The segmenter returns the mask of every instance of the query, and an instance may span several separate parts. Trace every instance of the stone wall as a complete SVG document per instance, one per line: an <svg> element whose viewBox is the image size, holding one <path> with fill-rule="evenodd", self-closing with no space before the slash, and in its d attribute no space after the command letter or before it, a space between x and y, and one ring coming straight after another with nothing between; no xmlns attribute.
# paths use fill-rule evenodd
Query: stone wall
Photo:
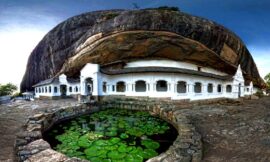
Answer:
<svg viewBox="0 0 270 162"><path fill-rule="evenodd" d="M0 104L4 104L9 102L11 100L11 96L0 96Z"/></svg>
<svg viewBox="0 0 270 162"><path fill-rule="evenodd" d="M147 111L154 115L157 115L173 125L178 131L178 136L171 147L165 152L156 157L148 160L147 162L164 162L185 161L199 162L202 157L202 146L201 137L195 130L189 119L179 111L177 109L171 102L160 102L156 101L148 102L143 102L140 100L131 99L133 100L113 100L101 101L98 103L80 104L70 107L64 107L57 109L53 109L44 113L37 114L29 118L24 128L24 131L19 134L15 143L15 149L16 155L18 161L35 162L45 162L49 161L60 162L83 162L84 160L73 158L69 158L62 154L53 150L47 142L42 139L42 133L51 128L53 124L84 114L88 114L102 110L112 108L120 108L132 110L140 110Z"/></svg>

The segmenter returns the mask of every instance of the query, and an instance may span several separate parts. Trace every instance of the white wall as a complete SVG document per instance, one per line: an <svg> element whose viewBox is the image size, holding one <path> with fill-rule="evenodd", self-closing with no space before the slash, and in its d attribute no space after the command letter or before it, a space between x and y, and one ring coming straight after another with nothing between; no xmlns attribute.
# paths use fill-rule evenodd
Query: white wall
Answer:
<svg viewBox="0 0 270 162"><path fill-rule="evenodd" d="M149 73L113 75L106 75L99 72L99 64L91 64L89 63L81 70L80 83L75 84L71 84L67 82L63 75L60 83L56 85L46 85L51 87L51 93L37 93L36 96L60 96L60 85L63 84L67 85L67 95L78 94L79 93L82 95L87 95L86 90L86 82L85 82L87 78L92 78L93 86L92 95L98 96L113 95L136 96L141 96L166 98L170 98L174 100L181 99L199 100L206 99L220 98L224 97L229 98L236 98L244 96L244 80L240 66L231 81L225 81L217 79L199 76L185 74L163 73ZM198 68L194 65L190 66L186 63L171 62L166 60L157 61L143 61L130 63L125 67L152 66L166 66L163 64L170 64L171 67L175 66L180 67L178 66L193 68ZM167 82L168 91L164 92L160 92L156 91L156 84L158 80L163 80ZM146 81L146 92L135 92L135 82L141 80ZM185 81L187 85L187 93L177 93L177 81ZM117 92L116 89L117 89L116 84L120 81L125 82L126 92ZM194 93L194 86L196 82L201 83L202 87L202 93ZM213 84L213 92L211 93L207 92L207 87L209 83ZM227 84L232 86L232 92L226 92L226 91ZM222 91L218 93L217 89L218 85L222 85ZM107 91L103 93L103 83L106 82L106 87ZM80 91L77 93L74 90L75 86L79 87ZM54 86L56 86L58 90L57 93L54 93ZM73 89L72 92L69 92L70 85ZM242 91L239 95L239 88ZM216 72L212 69L209 69L214 72ZM44 86L37 88L44 88Z"/></svg>
<svg viewBox="0 0 270 162"><path fill-rule="evenodd" d="M51 97L56 96L61 96L60 87L60 85L66 85L67 90L66 93L67 96L78 94L80 93L80 83L69 83L67 80L67 79L66 75L63 74L59 76L59 83L54 83L46 85L42 85L42 86L35 87L35 97L38 98L41 96ZM78 92L75 91L75 87L77 86L78 88ZM69 91L69 87L72 87L72 92ZM57 89L56 93L55 91L55 86ZM51 92L50 90L51 87ZM41 91L38 90L40 89ZM43 92L42 90L43 88ZM47 92L46 90L47 88Z"/></svg>
<svg viewBox="0 0 270 162"><path fill-rule="evenodd" d="M142 60L138 61L130 62L125 66L125 68L134 67L149 67L154 66L163 67L167 67L180 68L192 70L196 71L198 70L198 66L197 65L185 62L176 61L168 60ZM219 75L224 76L229 75L225 73L208 67L201 67L201 71L204 72Z"/></svg>
<svg viewBox="0 0 270 162"><path fill-rule="evenodd" d="M93 82L93 86L92 95L97 96L99 95L100 79L99 78L100 73L99 70L99 65L97 64L93 64L87 63L81 71L80 79L81 95L87 95L86 86L86 82L84 81L88 78L91 78Z"/></svg>
<svg viewBox="0 0 270 162"><path fill-rule="evenodd" d="M136 96L160 97L162 98L167 97L173 99L187 99L196 100L216 98L226 97L229 98L238 98L238 84L233 86L232 82L226 82L216 79L209 78L197 76L179 74L157 73L145 73L141 74L134 74L116 75L110 76L106 75L102 75L100 81L100 85L102 85L102 81L107 83L107 91L105 94L102 90L102 86L99 87L101 92L100 95L115 95ZM168 88L167 92L156 92L156 82L159 80L165 80L168 84ZM135 92L135 82L139 80L146 81L147 87L146 85L147 91L145 92ZM177 81L185 81L187 84L187 92L183 94L184 93L177 93ZM116 83L119 81L124 81L126 84L126 92L116 92ZM194 86L196 82L200 82L202 85L202 93L194 93ZM207 93L207 87L209 83L213 83L213 93ZM228 93L226 91L226 85L232 85L232 92ZM218 84L222 84L222 92L217 92L217 88ZM112 91L112 86L115 86L115 91ZM132 89L133 86L133 91Z"/></svg>

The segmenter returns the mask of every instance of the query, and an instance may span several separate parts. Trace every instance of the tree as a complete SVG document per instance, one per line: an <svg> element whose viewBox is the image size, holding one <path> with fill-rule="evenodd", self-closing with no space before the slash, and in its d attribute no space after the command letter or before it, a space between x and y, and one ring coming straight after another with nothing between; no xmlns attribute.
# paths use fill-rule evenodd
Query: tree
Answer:
<svg viewBox="0 0 270 162"><path fill-rule="evenodd" d="M269 95L270 93L270 73L268 73L264 78L264 79L266 83L266 91Z"/></svg>
<svg viewBox="0 0 270 162"><path fill-rule="evenodd" d="M264 77L264 81L265 80L268 87L269 89L270 87L270 73L269 73Z"/></svg>
<svg viewBox="0 0 270 162"><path fill-rule="evenodd" d="M3 96L10 95L17 90L17 86L11 83L6 84L2 85L0 83L0 96Z"/></svg>

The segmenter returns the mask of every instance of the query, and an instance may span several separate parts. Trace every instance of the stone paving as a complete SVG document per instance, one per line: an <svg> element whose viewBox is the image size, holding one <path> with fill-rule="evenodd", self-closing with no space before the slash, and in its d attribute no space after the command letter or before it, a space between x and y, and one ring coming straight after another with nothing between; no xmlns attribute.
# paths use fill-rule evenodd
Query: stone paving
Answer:
<svg viewBox="0 0 270 162"><path fill-rule="evenodd" d="M38 101L38 100L33 102L27 101L23 101L19 100L8 104L0 105L0 147L1 145L0 154L0 162L10 162L14 161L14 152L13 150L16 137L16 135L20 133L21 128L26 122L29 116L30 116L37 113L43 112L48 109L56 109L62 106L69 105L73 105L77 102L76 101L72 99L66 99L62 100L50 100Z"/></svg>
<svg viewBox="0 0 270 162"><path fill-rule="evenodd" d="M53 150L47 145L49 145L46 141L42 140L42 133L50 128L53 124L65 119L95 112L105 109L116 108L120 108L132 110L143 110L159 116L174 125L174 127L178 130L178 134L177 138L167 151L154 158L147 160L147 162L169 162L188 161L199 162L202 157L202 148L201 137L195 130L194 126L190 122L188 118L180 112L173 110L170 105L156 102L148 103L137 101L127 101L116 100L104 102L83 104L79 104L68 106L64 106L60 108L47 110L43 113L35 114L33 116L29 117L27 123L21 133L17 137L15 145L15 152L18 158L18 161L32 162L44 162L53 161L64 162L72 160L64 155Z"/></svg>
<svg viewBox="0 0 270 162"><path fill-rule="evenodd" d="M197 132L202 135L203 149L203 157L202 161L209 162L229 161L236 162L270 161L270 101L270 97L265 97L258 100L250 100L231 102L203 103L186 104L182 103L174 103L166 106L171 107L175 110L174 112L180 113L187 117L195 127ZM1 162L9 162L14 161L13 156L14 155L13 148L17 133L21 130L21 126L25 124L28 117L36 114L53 111L66 106L71 107L77 104L76 100L71 100L44 101L26 102L27 101L14 102L9 105L0 105L0 159ZM33 152L38 151L35 148L35 144L42 142L45 150L39 155L52 154L55 152L49 148L44 140L40 141L37 141L29 146ZM165 109L159 113L168 112L169 109ZM79 161L78 159L69 159L69 161ZM190 161L190 159L183 159L180 161ZM33 131L39 127L32 127Z"/></svg>

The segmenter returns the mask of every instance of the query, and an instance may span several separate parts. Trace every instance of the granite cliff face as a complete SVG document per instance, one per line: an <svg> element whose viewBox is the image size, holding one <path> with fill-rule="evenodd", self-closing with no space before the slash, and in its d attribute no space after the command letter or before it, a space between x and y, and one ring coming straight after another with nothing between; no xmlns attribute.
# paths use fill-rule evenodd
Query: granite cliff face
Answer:
<svg viewBox="0 0 270 162"><path fill-rule="evenodd" d="M255 63L251 55L246 47L243 43L236 35L225 28L211 21L201 18L192 16L185 13L166 9L145 9L143 10L117 10L99 11L87 13L70 18L60 24L53 29L43 38L30 55L28 62L26 71L21 84L21 91L32 90L32 86L42 80L64 73L71 77L79 76L80 69L88 62L97 63L102 65L118 61L128 62L133 60L142 59L169 59L189 62L218 69L229 74L234 74L239 64L244 72L244 76L247 81L253 81L254 85L259 87L263 87L264 83L259 74Z"/></svg>

